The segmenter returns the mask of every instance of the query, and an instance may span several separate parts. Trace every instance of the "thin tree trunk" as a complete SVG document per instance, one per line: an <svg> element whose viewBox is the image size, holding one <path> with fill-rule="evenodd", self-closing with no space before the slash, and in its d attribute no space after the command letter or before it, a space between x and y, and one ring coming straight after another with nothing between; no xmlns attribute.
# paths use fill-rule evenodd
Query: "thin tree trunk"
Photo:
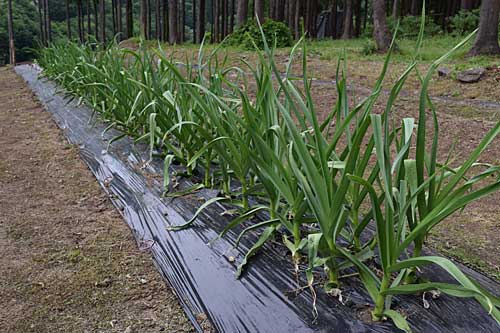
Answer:
<svg viewBox="0 0 500 333"><path fill-rule="evenodd" d="M337 0L333 0L332 3L331 22L331 34L333 38L337 38L339 36L338 29L338 10L337 12L338 6L338 2Z"/></svg>
<svg viewBox="0 0 500 333"><path fill-rule="evenodd" d="M353 20L352 9L352 1L354 0L346 0L345 2L344 15L344 28L343 32L342 39L351 39L352 37L352 24Z"/></svg>
<svg viewBox="0 0 500 333"><path fill-rule="evenodd" d="M294 25L294 32L295 38L297 41L300 37L300 27L299 29L300 21L301 4L300 0L295 0L295 6Z"/></svg>
<svg viewBox="0 0 500 333"><path fill-rule="evenodd" d="M93 0L94 12L94 23L95 37L96 41L99 41L100 36L99 33L99 23L98 4L98 0Z"/></svg>
<svg viewBox="0 0 500 333"><path fill-rule="evenodd" d="M101 39L100 41L104 44L106 41L106 17L105 0L100 0L100 16L101 20L100 21L101 25L100 30L101 35Z"/></svg>
<svg viewBox="0 0 500 333"><path fill-rule="evenodd" d="M228 24L227 20L228 12L228 2L227 0L223 0L222 3L222 38L224 38L227 36L228 32Z"/></svg>
<svg viewBox="0 0 500 333"><path fill-rule="evenodd" d="M112 29L113 35L115 35L117 31L117 26L116 9L116 0L111 0L111 5L112 23Z"/></svg>
<svg viewBox="0 0 500 333"><path fill-rule="evenodd" d="M77 28L78 38L80 42L80 43L84 43L83 39L82 20L82 5L81 0L77 0L76 2L77 16Z"/></svg>
<svg viewBox="0 0 500 333"><path fill-rule="evenodd" d="M361 0L355 0L354 12L355 18L355 26L354 33L355 37L359 37L361 32Z"/></svg>
<svg viewBox="0 0 500 333"><path fill-rule="evenodd" d="M179 23L180 27L179 31L180 35L179 39L180 43L183 43L185 40L185 0L181 0L181 4L179 14Z"/></svg>
<svg viewBox="0 0 500 333"><path fill-rule="evenodd" d="M146 2L147 6L147 12L146 10L147 16L146 15L147 22L146 39L152 39L152 13L151 4L151 0L147 0Z"/></svg>
<svg viewBox="0 0 500 333"><path fill-rule="evenodd" d="M13 22L12 5L12 0L8 0L8 11L7 15L8 19L8 27L9 47L9 63L14 66L16 63L15 47L14 40Z"/></svg>
<svg viewBox="0 0 500 333"><path fill-rule="evenodd" d="M117 2L117 29L119 34L120 34L118 38L120 40L123 38L122 33L123 33L122 14L122 0L116 0Z"/></svg>
<svg viewBox="0 0 500 333"><path fill-rule="evenodd" d="M399 14L400 8L399 9L400 1L402 0L394 0L393 3L392 11L392 15L394 19L395 20L399 18L400 12Z"/></svg>
<svg viewBox="0 0 500 333"><path fill-rule="evenodd" d="M479 29L475 42L469 54L473 56L495 54L500 54L500 48L498 40L498 32L500 9L500 0L483 0L481 7Z"/></svg>
<svg viewBox="0 0 500 333"><path fill-rule="evenodd" d="M220 1L218 0L214 0L214 7L213 30L213 35L214 41L215 43L219 42L219 30L220 26L219 22L220 8L219 9Z"/></svg>
<svg viewBox="0 0 500 333"><path fill-rule="evenodd" d="M65 9L67 10L65 12L66 14L67 33L67 36L70 41L72 37L71 34L71 26L70 21L69 4L69 0L66 0L65 5L66 5Z"/></svg>
<svg viewBox="0 0 500 333"><path fill-rule="evenodd" d="M44 24L43 13L42 14L43 8L43 2L42 0L38 0L38 5L39 23L40 37L40 41L42 45L46 45L46 41L44 28Z"/></svg>
<svg viewBox="0 0 500 333"><path fill-rule="evenodd" d="M235 0L231 0L230 17L229 27L229 31L231 34L234 30L234 26L235 8L236 2Z"/></svg>
<svg viewBox="0 0 500 333"><path fill-rule="evenodd" d="M132 0L126 0L126 34L127 38L131 38L133 35L133 13Z"/></svg>
<svg viewBox="0 0 500 333"><path fill-rule="evenodd" d="M254 0L255 9L255 13L252 14L255 15L261 23L263 23L265 18L264 15L264 0Z"/></svg>
<svg viewBox="0 0 500 333"><path fill-rule="evenodd" d="M288 17L287 23L291 31L293 31L294 27L294 21L295 11L296 1L294 0L289 0L288 11L287 19Z"/></svg>
<svg viewBox="0 0 500 333"><path fill-rule="evenodd" d="M195 45L197 41L197 7L196 0L192 0L192 15L193 29L193 33L192 40Z"/></svg>
<svg viewBox="0 0 500 333"><path fill-rule="evenodd" d="M162 41L167 42L168 42L168 0L162 0Z"/></svg>
<svg viewBox="0 0 500 333"><path fill-rule="evenodd" d="M148 31L147 27L148 25L147 14L148 16L147 4L148 0L141 0L140 5L140 34L143 39L148 39Z"/></svg>
<svg viewBox="0 0 500 333"><path fill-rule="evenodd" d="M237 25L240 26L244 25L246 23L248 15L248 0L238 0L237 15Z"/></svg>
<svg viewBox="0 0 500 333"><path fill-rule="evenodd" d="M87 39L88 41L91 34L92 34L91 23L91 13L90 0L86 0L86 5L87 23Z"/></svg>
<svg viewBox="0 0 500 333"><path fill-rule="evenodd" d="M169 0L168 17L169 15L169 43L174 44L178 42L178 35L177 6L177 0Z"/></svg>
<svg viewBox="0 0 500 333"><path fill-rule="evenodd" d="M161 35L162 24L161 23L161 0L155 0L155 36L157 40L161 40L162 36Z"/></svg>
<svg viewBox="0 0 500 333"><path fill-rule="evenodd" d="M375 41L379 52L385 52L389 49L391 41L391 36L387 25L385 4L385 0L374 0L373 3L374 36Z"/></svg>
<svg viewBox="0 0 500 333"><path fill-rule="evenodd" d="M44 6L45 8L45 23L46 39L48 43L51 43L52 39L52 35L51 22L50 15L49 0L44 0L45 2Z"/></svg>
<svg viewBox="0 0 500 333"><path fill-rule="evenodd" d="M199 0L199 10L197 20L197 31L198 35L197 39L197 43L201 43L205 35L205 0Z"/></svg>

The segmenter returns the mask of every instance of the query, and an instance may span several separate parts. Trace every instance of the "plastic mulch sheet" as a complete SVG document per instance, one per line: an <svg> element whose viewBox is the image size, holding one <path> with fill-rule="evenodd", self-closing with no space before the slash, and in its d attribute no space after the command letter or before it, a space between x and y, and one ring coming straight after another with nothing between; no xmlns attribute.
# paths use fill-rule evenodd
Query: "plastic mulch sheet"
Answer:
<svg viewBox="0 0 500 333"><path fill-rule="evenodd" d="M184 197L161 198L163 166L161 159L145 163L149 158L148 148L128 138L121 139L108 146L109 140L121 134L113 130L103 133L107 125L97 120L91 120L92 110L64 99L53 83L38 78L39 69L32 65L21 65L15 69L28 83L46 109L50 112L70 143L79 146L80 155L123 216L135 237L139 247L151 252L158 270L176 293L182 306L196 329L201 332L208 322L213 331L224 332L398 332L391 322L373 323L363 321L370 309L370 299L356 278L347 279L342 286L342 302L336 297L327 295L317 286L317 318L313 313L313 300L310 290L298 288L305 285L305 280L298 280L288 254L282 246L271 242L253 258L241 279L235 279L236 267L257 238L258 234L251 234L244 238L237 250L234 245L239 230L231 231L223 238L211 243L232 218L224 213L228 208L218 204L212 205L201 214L192 228L176 232L166 230L168 225L179 225L190 219L202 203L217 194L215 190L202 190ZM394 297L395 308L406 315L414 332L500 332L500 327L475 300L442 296L436 299L427 294L429 308L425 308L421 296ZM466 267L462 267L466 273L495 294L500 294L500 284ZM437 267L431 266L423 271L435 280L453 282L451 278ZM178 185L179 190L193 186L192 180L180 179Z"/></svg>

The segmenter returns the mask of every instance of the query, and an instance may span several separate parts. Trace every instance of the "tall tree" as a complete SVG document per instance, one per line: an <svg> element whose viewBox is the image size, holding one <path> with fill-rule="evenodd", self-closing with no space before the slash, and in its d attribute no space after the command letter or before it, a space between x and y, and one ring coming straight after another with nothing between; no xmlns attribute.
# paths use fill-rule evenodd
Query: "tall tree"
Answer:
<svg viewBox="0 0 500 333"><path fill-rule="evenodd" d="M301 5L301 1L299 0L295 0L295 6L294 25L294 31L295 39L299 39L300 37L300 32L299 27L300 21Z"/></svg>
<svg viewBox="0 0 500 333"><path fill-rule="evenodd" d="M498 32L500 9L500 0L483 0L481 4L479 30L475 42L470 52L472 56L487 54L500 54L500 48L498 40Z"/></svg>
<svg viewBox="0 0 500 333"><path fill-rule="evenodd" d="M12 4L12 0L7 0L8 7L7 20L8 26L9 48L9 62L11 65L15 65L16 61L15 49L14 40L13 23Z"/></svg>
<svg viewBox="0 0 500 333"><path fill-rule="evenodd" d="M240 26L244 25L246 23L248 16L248 4L249 6L248 0L238 0L237 15L237 25Z"/></svg>
<svg viewBox="0 0 500 333"><path fill-rule="evenodd" d="M197 20L197 31L198 35L197 39L197 43L201 43L205 35L205 0L199 0L199 8Z"/></svg>
<svg viewBox="0 0 500 333"><path fill-rule="evenodd" d="M78 38L81 44L82 43L84 42L83 33L83 25L82 6L82 2L81 0L77 0L76 2L77 16L77 26Z"/></svg>
<svg viewBox="0 0 500 333"><path fill-rule="evenodd" d="M181 0L180 8L179 13L179 42L182 43L185 41L185 15L186 11L185 0Z"/></svg>
<svg viewBox="0 0 500 333"><path fill-rule="evenodd" d="M122 39L123 26L122 23L122 0L116 0L117 10L116 8L117 22L117 31L120 35L120 36L117 38Z"/></svg>
<svg viewBox="0 0 500 333"><path fill-rule="evenodd" d="M42 45L46 45L46 37L44 27L45 26L44 21L43 6L43 2L42 0L38 0L38 6L39 22L40 40Z"/></svg>
<svg viewBox="0 0 500 333"><path fill-rule="evenodd" d="M71 30L70 17L69 0L66 0L65 3L65 8L66 20L67 28L66 26L67 32L67 36L70 41L72 37L71 34Z"/></svg>
<svg viewBox="0 0 500 333"><path fill-rule="evenodd" d="M387 25L385 4L385 0L373 0L373 5L374 37L376 44L378 52L385 52L389 49L391 41L391 36Z"/></svg>
<svg viewBox="0 0 500 333"><path fill-rule="evenodd" d="M99 17L98 0L93 0L94 18L94 35L96 40L98 41L100 37L99 32Z"/></svg>
<svg viewBox="0 0 500 333"><path fill-rule="evenodd" d="M127 38L131 38L133 35L133 13L132 0L126 0L126 9L125 7L126 15L126 36Z"/></svg>
<svg viewBox="0 0 500 333"><path fill-rule="evenodd" d="M140 34L143 39L148 39L149 34L148 31L148 0L141 0L140 5Z"/></svg>
<svg viewBox="0 0 500 333"><path fill-rule="evenodd" d="M342 39L348 39L352 38L352 32L353 12L353 0L345 0L344 15L344 28L343 32Z"/></svg>
<svg viewBox="0 0 500 333"><path fill-rule="evenodd" d="M213 42L215 43L219 42L219 40L220 30L219 32L220 26L219 18L220 16L220 0L214 0L213 13L214 17L213 18Z"/></svg>
<svg viewBox="0 0 500 333"><path fill-rule="evenodd" d="M86 0L86 5L87 23L87 39L88 41L90 34L91 36L92 31L91 30L91 13L90 4L90 0Z"/></svg>
<svg viewBox="0 0 500 333"><path fill-rule="evenodd" d="M169 43L174 44L178 42L178 25L177 14L178 16L177 7L177 0L169 0L168 17L169 15Z"/></svg>
<svg viewBox="0 0 500 333"><path fill-rule="evenodd" d="M52 37L51 20L50 11L49 0L44 0L44 20L45 24L44 31L45 29L46 39L47 43L50 43L52 41Z"/></svg>
<svg viewBox="0 0 500 333"><path fill-rule="evenodd" d="M196 43L197 41L197 7L196 0L192 0L192 16L193 30L193 34L192 39L193 43Z"/></svg>
<svg viewBox="0 0 500 333"><path fill-rule="evenodd" d="M227 36L228 32L228 19L227 21L228 15L228 1L226 0L222 0L222 34L224 39Z"/></svg>
<svg viewBox="0 0 500 333"><path fill-rule="evenodd" d="M100 11L100 41L103 43L107 42L106 41L106 13L105 0L100 0L99 13Z"/></svg>
<svg viewBox="0 0 500 333"><path fill-rule="evenodd" d="M400 1L402 0L393 0L393 2L392 15L395 20L399 17L400 13Z"/></svg>
<svg viewBox="0 0 500 333"><path fill-rule="evenodd" d="M255 11L256 12L252 14L252 16L256 16L262 24L264 21L264 5L265 1L263 0L254 0Z"/></svg>

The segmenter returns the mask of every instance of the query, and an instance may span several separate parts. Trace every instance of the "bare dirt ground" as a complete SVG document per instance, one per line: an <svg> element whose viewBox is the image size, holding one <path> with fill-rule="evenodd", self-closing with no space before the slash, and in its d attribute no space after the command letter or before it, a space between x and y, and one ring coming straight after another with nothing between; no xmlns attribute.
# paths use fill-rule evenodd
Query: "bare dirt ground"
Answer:
<svg viewBox="0 0 500 333"><path fill-rule="evenodd" d="M178 303L176 296L164 283L155 269L149 254L139 251L128 228L100 188L94 177L79 158L77 150L67 143L48 113L40 107L22 80L10 68L0 68L0 316L0 332L189 332L193 330Z"/></svg>

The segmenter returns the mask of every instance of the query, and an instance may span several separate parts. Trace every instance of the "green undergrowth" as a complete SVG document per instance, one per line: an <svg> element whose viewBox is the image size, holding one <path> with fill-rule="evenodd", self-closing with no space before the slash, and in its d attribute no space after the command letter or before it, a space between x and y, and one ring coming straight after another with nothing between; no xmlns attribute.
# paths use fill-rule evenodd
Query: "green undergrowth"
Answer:
<svg viewBox="0 0 500 333"><path fill-rule="evenodd" d="M247 221L239 239L251 231L258 232L260 238L239 263L237 277L241 274L253 255L270 239L280 236L300 274L299 264L306 263L307 286L314 295L315 268L323 268L326 275L325 292L340 295L345 279L355 273L373 300L372 318L377 322L389 318L401 329L411 331L405 316L392 303L392 295L413 294L436 290L458 297L473 297L499 322L500 300L468 277L451 261L444 257L423 255L421 251L431 230L447 217L500 188L500 166L478 162L479 157L500 132L500 121L489 131L477 147L460 166L451 166L450 157L438 161L439 131L435 107L426 93L432 77L438 67L470 42L472 34L432 62L427 73L418 73L415 68L422 57L423 23L407 68L393 84L381 115L374 112L393 54L392 50L384 59L384 65L370 95L353 107L349 106L345 60L339 60L336 80L337 102L325 119L318 119L307 73L308 44L301 40L291 49L283 74L278 68L274 48L269 46L261 29L263 50L256 49L257 64L242 61L235 67L213 47L207 54L202 46L196 56L181 64L166 54L161 45L153 51L141 46L135 52L115 45L104 48L93 45L55 45L42 51L39 58L45 76L57 82L71 98L79 98L113 127L128 135L150 144L151 157L162 155L165 164L164 187L166 196L177 196L171 182L170 166L174 161L184 166L183 176L189 177L197 170L202 170L203 181L192 190L204 187L219 189L222 194L207 201L185 225L169 227L170 232L190 227L205 208L216 202L231 204L239 214L229 222L220 236ZM421 83L418 117L395 122L393 106L409 75L416 73ZM439 266L456 280L455 284L433 282L419 273L422 266ZM299 80L290 74L294 62L301 63L303 77ZM258 222L252 217L261 212L267 212L270 219ZM361 235L370 234L366 227L370 224L375 226L375 233L365 241ZM258 197L257 204L251 204L250 197ZM432 124L431 129L425 127L427 119Z"/></svg>

